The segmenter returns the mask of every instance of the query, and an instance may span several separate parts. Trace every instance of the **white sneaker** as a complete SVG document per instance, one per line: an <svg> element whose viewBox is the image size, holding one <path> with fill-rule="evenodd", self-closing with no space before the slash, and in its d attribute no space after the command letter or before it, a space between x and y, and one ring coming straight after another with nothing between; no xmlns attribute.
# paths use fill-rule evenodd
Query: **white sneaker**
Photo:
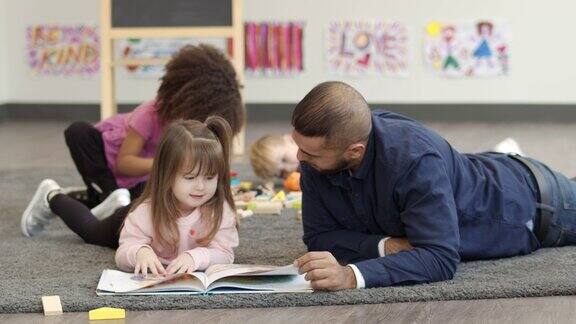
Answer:
<svg viewBox="0 0 576 324"><path fill-rule="evenodd" d="M54 190L59 190L60 186L52 179L44 179L39 185L35 193L27 207L23 213L21 219L21 229L23 234L29 237L35 236L36 235L43 231L45 226L48 225L55 216L50 209L47 198L48 193Z"/></svg>
<svg viewBox="0 0 576 324"><path fill-rule="evenodd" d="M108 217L114 213L118 208L123 207L129 205L131 201L130 193L127 189L121 188L115 190L103 201L98 205L91 209L93 215L100 220L102 220Z"/></svg>
<svg viewBox="0 0 576 324"><path fill-rule="evenodd" d="M517 142L512 138L507 138L495 146L493 150L496 152L503 153L513 153L517 154L521 156L525 156L523 152L520 148Z"/></svg>

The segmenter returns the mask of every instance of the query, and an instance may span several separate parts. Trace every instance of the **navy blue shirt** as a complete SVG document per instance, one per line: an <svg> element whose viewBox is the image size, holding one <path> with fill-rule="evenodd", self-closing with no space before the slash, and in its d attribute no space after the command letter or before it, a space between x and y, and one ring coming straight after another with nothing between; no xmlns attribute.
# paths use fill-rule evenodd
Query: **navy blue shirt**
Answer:
<svg viewBox="0 0 576 324"><path fill-rule="evenodd" d="M529 172L523 165L502 153L460 154L441 137L418 122L397 114L381 111L372 113L372 130L361 165L354 174L349 169L330 175L321 174L304 162L301 166L302 176L304 241L310 251L330 251L342 264L354 263L362 274L367 287L375 287L446 280L452 278L460 261L504 257L527 254L538 248L539 244L533 232L526 225L536 214L537 190ZM414 249L383 257L378 255L378 242L386 236L407 237Z"/></svg>

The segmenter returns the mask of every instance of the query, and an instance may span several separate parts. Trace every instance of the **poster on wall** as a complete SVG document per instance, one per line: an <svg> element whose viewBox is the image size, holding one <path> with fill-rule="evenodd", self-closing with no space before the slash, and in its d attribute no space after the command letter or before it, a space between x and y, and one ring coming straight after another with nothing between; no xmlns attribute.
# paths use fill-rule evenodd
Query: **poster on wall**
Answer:
<svg viewBox="0 0 576 324"><path fill-rule="evenodd" d="M486 20L481 20L474 22L460 23L456 24L434 21L427 24L424 45L424 58L426 65L443 76L452 77L479 77L507 75L509 71L509 33L508 24L502 21Z"/></svg>
<svg viewBox="0 0 576 324"><path fill-rule="evenodd" d="M68 76L92 76L98 74L99 70L99 51L100 47L99 32L97 26L87 25L62 25L42 24L27 26L26 34L27 64L32 72L37 75Z"/></svg>
<svg viewBox="0 0 576 324"><path fill-rule="evenodd" d="M132 39L122 39L117 42L117 57L125 59L160 58L169 58L185 45L196 45L203 43L214 46L224 51L226 47L225 40L209 40L197 38L152 39L141 39L136 38ZM128 65L123 68L129 77L140 78L152 78L157 79L163 76L164 72L164 65Z"/></svg>
<svg viewBox="0 0 576 324"><path fill-rule="evenodd" d="M245 22L245 68L247 76L283 76L294 75L302 72L304 68L303 59L303 28L304 24L299 22Z"/></svg>
<svg viewBox="0 0 576 324"><path fill-rule="evenodd" d="M326 43L326 58L329 72L337 74L358 76L369 75L377 75L397 77L403 77L408 75L408 33L405 25L398 22L345 21L347 22L332 22L328 27Z"/></svg>

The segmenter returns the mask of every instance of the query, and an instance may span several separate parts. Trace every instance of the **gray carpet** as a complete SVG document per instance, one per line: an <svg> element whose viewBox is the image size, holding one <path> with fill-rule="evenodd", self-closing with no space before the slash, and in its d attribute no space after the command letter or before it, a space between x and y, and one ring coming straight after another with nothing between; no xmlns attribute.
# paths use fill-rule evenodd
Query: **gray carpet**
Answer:
<svg viewBox="0 0 576 324"><path fill-rule="evenodd" d="M66 185L76 185L80 182L73 169L38 169L0 171L0 270L3 275L0 279L0 313L42 312L40 297L44 295L60 295L65 312L84 311L105 306L125 308L129 310L270 307L385 303L415 301L523 297L536 296L569 295L576 294L576 247L542 250L525 257L461 264L453 281L422 285L308 294L262 294L195 296L161 296L96 297L95 290L101 270L114 267L113 250L85 244L58 220L49 226L42 236L35 238L26 238L20 232L19 225L20 215L37 184L43 178L49 176ZM237 251L237 262L284 265L291 262L306 250L301 241L301 225L290 213L282 216L255 216L243 221L240 228L241 244Z"/></svg>

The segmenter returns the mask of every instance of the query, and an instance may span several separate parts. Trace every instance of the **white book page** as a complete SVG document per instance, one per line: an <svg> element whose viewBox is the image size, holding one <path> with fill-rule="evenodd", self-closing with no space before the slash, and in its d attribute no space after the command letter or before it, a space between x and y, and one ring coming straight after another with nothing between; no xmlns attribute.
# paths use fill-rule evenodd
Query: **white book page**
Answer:
<svg viewBox="0 0 576 324"><path fill-rule="evenodd" d="M276 276L237 276L222 278L210 285L208 291L216 293L235 292L243 292L238 290L252 291L269 292L313 292L309 281L305 280L303 275L280 275Z"/></svg>
<svg viewBox="0 0 576 324"><path fill-rule="evenodd" d="M292 265L282 266L260 265L232 264L217 264L209 267L205 272L207 279L205 283L208 287L213 282L225 277L236 276L263 276L286 275L298 275L298 269Z"/></svg>
<svg viewBox="0 0 576 324"><path fill-rule="evenodd" d="M130 292L134 292L142 289L169 283L184 287L188 283L195 281L199 283L203 287L205 287L206 277L204 273L196 272L190 275L182 274L170 276L169 277L149 275L145 277L131 273L122 272L122 271L106 269L103 272L98 283L97 290L103 292L123 293ZM191 280L182 280L187 277Z"/></svg>

